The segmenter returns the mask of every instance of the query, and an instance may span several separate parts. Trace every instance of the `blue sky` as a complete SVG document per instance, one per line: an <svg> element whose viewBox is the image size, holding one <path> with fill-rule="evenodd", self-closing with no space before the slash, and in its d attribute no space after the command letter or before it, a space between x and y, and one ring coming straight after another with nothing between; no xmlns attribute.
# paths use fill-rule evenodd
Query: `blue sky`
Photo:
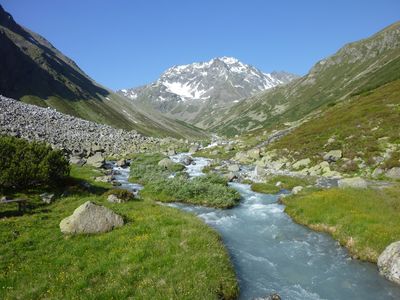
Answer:
<svg viewBox="0 0 400 300"><path fill-rule="evenodd" d="M400 0L363 1L357 0L338 0L334 1L314 0L305 1L229 0L157 0L136 1L122 0L70 0L66 1L44 0L1 0L0 4L13 15L16 21L45 37L57 48L74 60L87 74L100 83L112 89L138 86L156 80L162 72L173 65L186 64L197 61L205 61L217 56L233 56L246 63L251 64L266 72L274 70L284 70L302 75L307 73L315 62L333 53L346 43L367 37L394 22L400 20Z"/></svg>

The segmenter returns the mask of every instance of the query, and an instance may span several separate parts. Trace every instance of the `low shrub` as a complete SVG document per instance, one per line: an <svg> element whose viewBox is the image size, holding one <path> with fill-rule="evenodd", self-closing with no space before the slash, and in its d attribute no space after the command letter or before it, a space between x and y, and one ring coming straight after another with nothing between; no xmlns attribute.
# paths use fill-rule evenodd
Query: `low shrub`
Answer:
<svg viewBox="0 0 400 300"><path fill-rule="evenodd" d="M29 142L23 139L6 136L0 136L0 189L23 189L38 186L50 186L57 185L65 179L69 175L70 169L68 160L64 156L62 152L58 150L54 150L49 146L41 142Z"/></svg>
<svg viewBox="0 0 400 300"><path fill-rule="evenodd" d="M114 195L123 200L128 201L132 200L134 199L134 195L131 191L124 189L110 189L104 194L105 196Z"/></svg>

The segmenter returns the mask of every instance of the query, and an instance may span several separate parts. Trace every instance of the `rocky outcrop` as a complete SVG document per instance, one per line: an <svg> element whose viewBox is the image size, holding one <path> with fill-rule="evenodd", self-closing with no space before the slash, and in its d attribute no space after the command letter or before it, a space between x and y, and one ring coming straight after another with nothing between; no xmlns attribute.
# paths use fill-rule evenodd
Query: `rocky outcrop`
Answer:
<svg viewBox="0 0 400 300"><path fill-rule="evenodd" d="M312 161L308 158L304 158L306 159L302 159L293 164L293 169L299 169L307 167L311 162Z"/></svg>
<svg viewBox="0 0 400 300"><path fill-rule="evenodd" d="M387 278L387 279L392 281L400 285L400 240L389 245L382 253L379 257L377 262L380 274Z"/></svg>
<svg viewBox="0 0 400 300"><path fill-rule="evenodd" d="M339 189L340 188L355 188L364 189L368 187L368 185L367 181L359 177L356 177L352 178L348 178L340 179L338 182Z"/></svg>
<svg viewBox="0 0 400 300"><path fill-rule="evenodd" d="M86 162L89 165L94 167L99 168L103 167L105 163L105 160L103 156L100 152L96 152L94 155L89 157Z"/></svg>
<svg viewBox="0 0 400 300"><path fill-rule="evenodd" d="M75 210L72 215L64 219L60 223L60 228L61 232L69 234L81 234L102 233L110 231L115 228L123 226L124 224L123 218L109 209L105 207L101 206L89 201L87 201L76 209Z"/></svg>
<svg viewBox="0 0 400 300"><path fill-rule="evenodd" d="M170 159L169 158L165 158L161 160L158 163L158 165L164 168L169 169L173 167L175 163Z"/></svg>
<svg viewBox="0 0 400 300"><path fill-rule="evenodd" d="M335 162L342 158L342 151L340 150L331 150L323 156L323 159L326 161L331 162Z"/></svg>
<svg viewBox="0 0 400 300"><path fill-rule="evenodd" d="M135 131L127 131L120 129L116 129L110 126L99 124L60 113L53 109L40 107L23 103L6 97L0 96L0 134L10 135L24 138L28 140L32 140L45 141L55 148L65 150L76 159L93 155L97 152L103 152L106 154L122 153L132 151L139 151L158 146L160 142L157 138L145 137L139 134Z"/></svg>
<svg viewBox="0 0 400 300"><path fill-rule="evenodd" d="M239 172L240 168L241 167L237 164L231 164L233 165L228 165L227 169L229 170L227 171L234 172Z"/></svg>
<svg viewBox="0 0 400 300"><path fill-rule="evenodd" d="M400 167L394 167L390 169L385 173L385 176L392 179L400 179Z"/></svg>

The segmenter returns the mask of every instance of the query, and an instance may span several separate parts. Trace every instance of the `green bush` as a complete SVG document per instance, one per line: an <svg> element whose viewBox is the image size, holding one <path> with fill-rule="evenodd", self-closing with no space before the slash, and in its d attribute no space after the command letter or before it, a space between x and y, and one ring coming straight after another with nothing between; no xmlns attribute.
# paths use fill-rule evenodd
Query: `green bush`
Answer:
<svg viewBox="0 0 400 300"><path fill-rule="evenodd" d="M235 190L227 186L227 181L223 178L215 174L211 174L206 176L197 177L191 180L182 176L178 176L173 178L159 178L149 182L145 185L145 189L142 192L142 196L158 201L167 202L181 202L220 208L230 208L236 205L240 199L239 193Z"/></svg>
<svg viewBox="0 0 400 300"><path fill-rule="evenodd" d="M0 189L21 189L38 186L50 186L57 185L62 180L69 175L70 170L68 162L60 150L52 150L52 148L44 143L38 142L29 142L23 139L5 136L0 136Z"/></svg>

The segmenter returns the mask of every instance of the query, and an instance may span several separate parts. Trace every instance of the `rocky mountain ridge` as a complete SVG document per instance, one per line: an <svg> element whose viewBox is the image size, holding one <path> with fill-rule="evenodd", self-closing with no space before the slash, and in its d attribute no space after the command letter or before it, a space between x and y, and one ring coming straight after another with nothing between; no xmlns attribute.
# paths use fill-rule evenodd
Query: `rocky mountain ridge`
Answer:
<svg viewBox="0 0 400 300"><path fill-rule="evenodd" d="M85 156L90 154L99 149L107 155L118 154L133 151L140 151L155 146L160 143L159 139L143 136L135 131L128 131L114 128L110 126L92 122L61 113L53 109L40 107L23 103L13 99L4 97L0 95L0 134L15 136L30 140L43 141L51 144L54 148L66 150L70 154Z"/></svg>

